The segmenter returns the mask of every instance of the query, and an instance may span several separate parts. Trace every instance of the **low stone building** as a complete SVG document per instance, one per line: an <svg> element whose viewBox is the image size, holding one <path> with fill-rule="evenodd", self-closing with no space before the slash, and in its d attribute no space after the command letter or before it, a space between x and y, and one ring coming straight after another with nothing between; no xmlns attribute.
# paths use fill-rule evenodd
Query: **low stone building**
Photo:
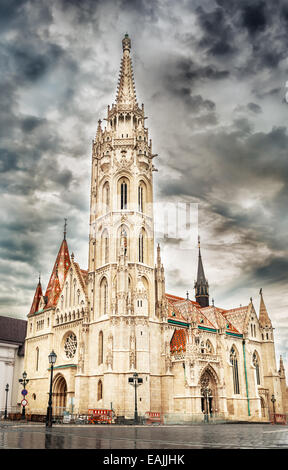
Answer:
<svg viewBox="0 0 288 470"><path fill-rule="evenodd" d="M24 348L27 325L27 321L10 317L0 316L0 399L0 411L4 413L6 401L6 394L5 390L7 383L9 386L9 391L7 397L7 407L8 413L11 412L16 413L21 411L21 407L20 405L22 398L21 392L22 388L18 380L22 377L24 362Z"/></svg>

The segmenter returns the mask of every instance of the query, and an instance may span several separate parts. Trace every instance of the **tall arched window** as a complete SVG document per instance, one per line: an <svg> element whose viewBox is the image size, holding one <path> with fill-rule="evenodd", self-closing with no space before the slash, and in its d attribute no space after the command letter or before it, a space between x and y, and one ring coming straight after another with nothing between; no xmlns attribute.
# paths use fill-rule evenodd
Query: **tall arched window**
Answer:
<svg viewBox="0 0 288 470"><path fill-rule="evenodd" d="M141 232L138 239L138 261L142 263L144 262L144 237L143 232Z"/></svg>
<svg viewBox="0 0 288 470"><path fill-rule="evenodd" d="M232 365L233 381L234 390L234 394L240 394L239 382L238 367L238 361L236 351L232 346L230 353L230 361Z"/></svg>
<svg viewBox="0 0 288 470"><path fill-rule="evenodd" d="M253 364L255 368L256 377L256 381L257 385L260 385L260 374L259 363L259 359L258 354L254 351L252 359Z"/></svg>
<svg viewBox="0 0 288 470"><path fill-rule="evenodd" d="M138 187L138 208L139 212L143 212L143 203L144 189L142 184L141 183Z"/></svg>
<svg viewBox="0 0 288 470"><path fill-rule="evenodd" d="M103 213L104 213L108 212L109 208L110 198L110 191L109 184L110 183L106 182L103 187L103 195L102 199L103 203Z"/></svg>
<svg viewBox="0 0 288 470"><path fill-rule="evenodd" d="M105 263L108 263L109 259L108 260L109 256L109 244L108 233L105 237L105 244L104 248L105 252L104 260L105 258Z"/></svg>
<svg viewBox="0 0 288 470"><path fill-rule="evenodd" d="M101 298L101 313L102 315L106 315L108 312L108 286L107 279L105 278L103 278L101 282L100 288Z"/></svg>
<svg viewBox="0 0 288 470"><path fill-rule="evenodd" d="M37 346L36 351L36 371L38 371L39 363L39 349Z"/></svg>
<svg viewBox="0 0 288 470"><path fill-rule="evenodd" d="M102 364L103 362L103 332L101 331L99 332L98 343L98 365Z"/></svg>
<svg viewBox="0 0 288 470"><path fill-rule="evenodd" d="M97 399L100 400L102 399L103 395L103 387L102 382L100 379L98 382L98 386Z"/></svg>
<svg viewBox="0 0 288 470"><path fill-rule="evenodd" d="M121 195L121 206L120 204L121 210L126 209L127 209L127 182L125 179L121 181L120 189Z"/></svg>
<svg viewBox="0 0 288 470"><path fill-rule="evenodd" d="M106 228L102 235L102 260L103 264L105 264L109 262L109 237Z"/></svg>

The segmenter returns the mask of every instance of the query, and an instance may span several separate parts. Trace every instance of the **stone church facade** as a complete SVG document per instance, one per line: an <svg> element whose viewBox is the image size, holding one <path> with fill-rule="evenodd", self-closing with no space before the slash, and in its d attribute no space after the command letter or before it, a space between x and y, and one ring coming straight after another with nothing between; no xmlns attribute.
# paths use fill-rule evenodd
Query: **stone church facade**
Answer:
<svg viewBox="0 0 288 470"><path fill-rule="evenodd" d="M154 157L145 121L144 106L139 107L136 96L130 51L132 42L126 34L122 42L123 50L116 101L107 111L106 126L103 131L100 120L92 147L90 222L88 271L81 269L73 254L69 253L65 222L64 235L45 294L39 280L28 317L24 367L28 376L28 412L46 414L50 375L48 356L53 349L57 354L53 382L53 412L60 415L64 410L87 414L88 409L113 409L117 416L134 417L134 389L127 381L136 371L144 381L138 388L138 414L143 415L148 411L163 413L166 422L181 422L204 417L207 412L211 415L222 415L225 419L260 420L267 421L272 410L271 396L276 396L275 412L286 413L286 380L282 357L277 370L272 324L260 291L260 310L258 316L251 300L247 306L226 310L209 304L209 286L205 277L199 242L199 254L195 301L167 294L165 290L165 278L159 244L154 262L153 184Z"/></svg>

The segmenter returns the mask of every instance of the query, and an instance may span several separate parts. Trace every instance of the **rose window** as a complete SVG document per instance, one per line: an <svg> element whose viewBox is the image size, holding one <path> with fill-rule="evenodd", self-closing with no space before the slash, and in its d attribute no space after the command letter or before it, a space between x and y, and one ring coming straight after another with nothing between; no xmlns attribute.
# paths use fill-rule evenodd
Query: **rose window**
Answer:
<svg viewBox="0 0 288 470"><path fill-rule="evenodd" d="M76 352L77 346L77 339L75 335L76 334L70 333L72 334L68 335L65 341L64 346L64 350L66 355L69 359L74 357Z"/></svg>

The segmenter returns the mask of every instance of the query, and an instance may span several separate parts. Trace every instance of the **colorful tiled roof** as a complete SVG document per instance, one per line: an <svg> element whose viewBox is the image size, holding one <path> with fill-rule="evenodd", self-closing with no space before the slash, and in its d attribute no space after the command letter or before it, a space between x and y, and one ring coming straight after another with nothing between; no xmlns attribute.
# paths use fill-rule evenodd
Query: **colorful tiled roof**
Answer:
<svg viewBox="0 0 288 470"><path fill-rule="evenodd" d="M227 321L229 321L239 333L243 333L245 320L247 316L249 305L245 306L243 306L225 311L224 313L223 311L223 315Z"/></svg>
<svg viewBox="0 0 288 470"><path fill-rule="evenodd" d="M169 294L165 294L168 301L168 318L178 320L176 321L188 322L192 320L194 322L199 326L214 329L225 329L229 333L241 334L243 328L239 329L234 321L234 317L232 316L226 317L226 313L233 312L239 309L233 309L228 311L214 306L202 307L196 302L191 300ZM243 321L243 317L241 314L241 320L237 323L242 325Z"/></svg>
<svg viewBox="0 0 288 470"><path fill-rule="evenodd" d="M170 350L172 354L177 353L185 352L186 350L186 332L184 329L180 328L175 330L172 338L170 344Z"/></svg>
<svg viewBox="0 0 288 470"><path fill-rule="evenodd" d="M60 247L53 269L46 291L45 295L47 298L47 303L45 309L56 305L59 296L64 284L65 279L71 263L70 258L68 247L66 240L64 239Z"/></svg>
<svg viewBox="0 0 288 470"><path fill-rule="evenodd" d="M38 308L40 300L43 294L42 293L42 289L40 279L39 281L36 288L33 300L30 311L28 315L28 316L32 315L39 310L38 309Z"/></svg>

